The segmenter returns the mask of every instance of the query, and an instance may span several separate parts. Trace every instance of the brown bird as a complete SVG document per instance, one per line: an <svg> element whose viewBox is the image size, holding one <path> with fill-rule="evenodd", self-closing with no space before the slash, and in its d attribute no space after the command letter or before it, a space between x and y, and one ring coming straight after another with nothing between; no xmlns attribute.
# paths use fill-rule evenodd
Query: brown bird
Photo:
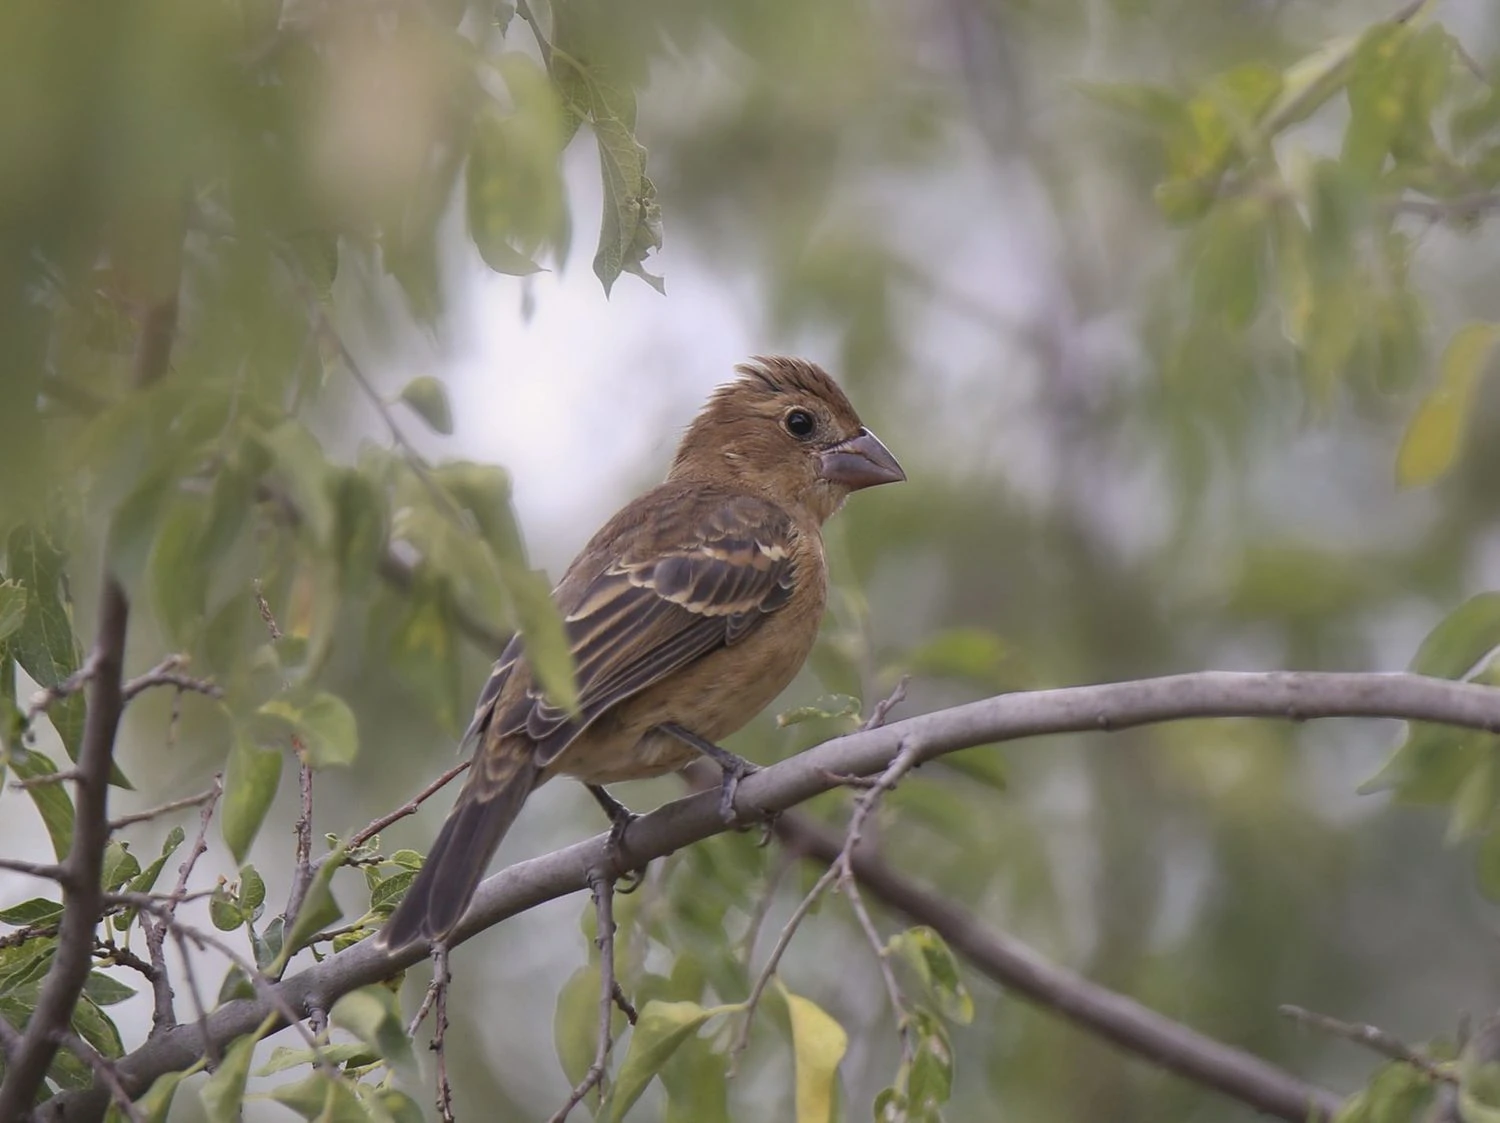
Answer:
<svg viewBox="0 0 1500 1123"><path fill-rule="evenodd" d="M831 377L811 361L763 357L736 368L740 378L716 390L685 434L665 482L628 504L599 530L569 567L553 596L564 617L579 689L579 711L573 716L541 695L518 637L507 646L482 692L464 742L477 745L465 784L424 865L381 934L388 947L447 937L464 913L498 845L533 789L560 772L582 780L613 819L612 841L619 846L632 815L602 785L666 774L705 754L723 769L720 811L732 821L735 785L756 767L716 745L770 703L794 678L814 644L826 602L827 569L820 528L853 490L906 479L897 461L867 428Z"/></svg>

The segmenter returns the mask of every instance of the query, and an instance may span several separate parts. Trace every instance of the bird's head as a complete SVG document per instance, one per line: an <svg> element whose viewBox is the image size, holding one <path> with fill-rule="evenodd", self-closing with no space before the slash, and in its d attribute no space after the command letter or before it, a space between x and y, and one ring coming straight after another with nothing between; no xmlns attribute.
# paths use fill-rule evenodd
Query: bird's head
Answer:
<svg viewBox="0 0 1500 1123"><path fill-rule="evenodd" d="M865 428L845 394L825 371L810 361L782 357L758 357L736 368L740 378L716 390L683 437L669 479L701 478L732 481L779 504L802 506L820 522L832 515L851 491L907 478L896 460L875 435Z"/></svg>

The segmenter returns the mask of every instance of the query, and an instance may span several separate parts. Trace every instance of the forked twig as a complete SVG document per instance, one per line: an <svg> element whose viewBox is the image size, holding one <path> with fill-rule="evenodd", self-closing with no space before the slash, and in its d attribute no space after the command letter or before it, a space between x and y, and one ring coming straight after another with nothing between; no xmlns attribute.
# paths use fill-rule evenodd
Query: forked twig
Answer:
<svg viewBox="0 0 1500 1123"><path fill-rule="evenodd" d="M596 912L596 944L600 953L600 978L599 1023L594 1061L559 1110L550 1117L549 1123L564 1123L573 1108L579 1104L592 1089L602 1084L606 1075L609 1054L612 1046L612 1020L618 993L621 1008L633 1023L634 1008L624 998L615 979L614 944L615 927L612 904L614 889L613 880L598 869L590 869L589 881Z"/></svg>

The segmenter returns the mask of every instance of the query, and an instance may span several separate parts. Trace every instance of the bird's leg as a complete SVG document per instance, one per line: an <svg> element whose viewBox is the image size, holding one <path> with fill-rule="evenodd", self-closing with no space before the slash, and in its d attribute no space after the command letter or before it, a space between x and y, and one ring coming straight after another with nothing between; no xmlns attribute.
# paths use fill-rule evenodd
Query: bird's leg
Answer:
<svg viewBox="0 0 1500 1123"><path fill-rule="evenodd" d="M735 819L734 800L739 780L760 770L758 766L674 723L664 723L658 728L704 754L722 770L723 776L719 806L720 817L727 823L733 823Z"/></svg>
<svg viewBox="0 0 1500 1123"><path fill-rule="evenodd" d="M607 844L609 853L616 863L623 864L625 857L625 836L628 826L640 816L610 794L601 784L585 784L587 789L612 821ZM644 870L636 870L623 875L618 882L615 890L623 894L632 892L640 886L644 876Z"/></svg>

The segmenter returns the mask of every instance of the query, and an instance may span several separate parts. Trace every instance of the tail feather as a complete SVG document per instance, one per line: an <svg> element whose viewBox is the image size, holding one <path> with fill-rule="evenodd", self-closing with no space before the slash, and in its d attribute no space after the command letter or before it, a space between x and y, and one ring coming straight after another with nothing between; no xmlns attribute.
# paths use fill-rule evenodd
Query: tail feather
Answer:
<svg viewBox="0 0 1500 1123"><path fill-rule="evenodd" d="M444 824L426 860L379 936L384 945L396 950L420 939L435 941L450 934L464 914L497 848L539 780L540 769L530 762L515 771L497 791L481 792L476 784L467 784Z"/></svg>

